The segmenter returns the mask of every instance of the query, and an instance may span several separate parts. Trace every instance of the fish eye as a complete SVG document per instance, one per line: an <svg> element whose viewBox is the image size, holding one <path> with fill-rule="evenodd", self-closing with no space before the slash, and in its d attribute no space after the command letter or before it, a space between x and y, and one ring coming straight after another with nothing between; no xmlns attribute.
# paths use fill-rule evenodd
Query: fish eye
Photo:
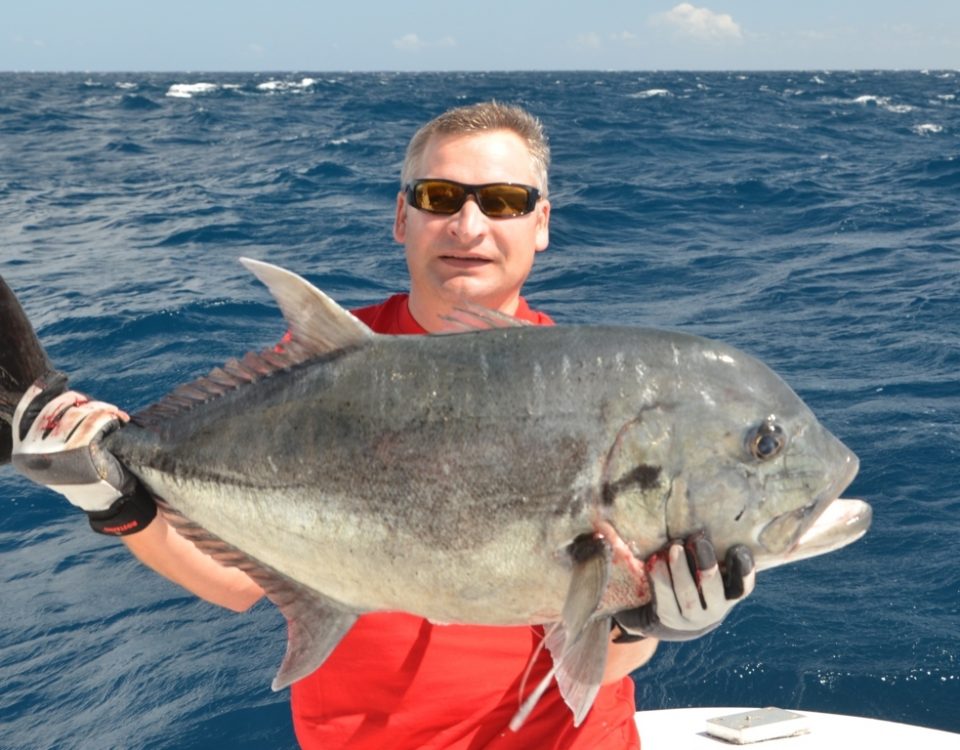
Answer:
<svg viewBox="0 0 960 750"><path fill-rule="evenodd" d="M768 461L781 453L786 444L786 436L782 428L770 417L750 433L748 440L748 448L752 456L761 461Z"/></svg>

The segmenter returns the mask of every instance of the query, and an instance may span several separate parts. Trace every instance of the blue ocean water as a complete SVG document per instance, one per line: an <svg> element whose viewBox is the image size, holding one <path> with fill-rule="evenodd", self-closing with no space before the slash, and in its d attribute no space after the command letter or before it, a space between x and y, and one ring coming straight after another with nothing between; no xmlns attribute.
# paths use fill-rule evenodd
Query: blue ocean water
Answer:
<svg viewBox="0 0 960 750"><path fill-rule="evenodd" d="M696 642L662 646L652 663L635 674L639 708L721 705L771 705L885 718L960 732L960 578L955 555L960 529L960 101L960 72L353 74L1 74L0 83L0 272L20 295L55 363L72 374L74 385L134 410L231 356L276 340L284 326L266 293L234 259L255 256L299 271L348 307L377 301L405 285L405 264L390 232L403 148L417 125L450 106L490 98L522 103L544 119L553 145L551 242L525 291L532 303L562 322L612 322L680 329L726 340L770 363L861 458L861 472L846 495L871 500L876 518L870 534L846 550L764 573L755 594L714 633ZM293 748L287 695L268 688L284 649L284 622L269 603L238 616L206 605L142 568L116 542L91 534L81 513L5 468L0 473L0 748Z"/></svg>

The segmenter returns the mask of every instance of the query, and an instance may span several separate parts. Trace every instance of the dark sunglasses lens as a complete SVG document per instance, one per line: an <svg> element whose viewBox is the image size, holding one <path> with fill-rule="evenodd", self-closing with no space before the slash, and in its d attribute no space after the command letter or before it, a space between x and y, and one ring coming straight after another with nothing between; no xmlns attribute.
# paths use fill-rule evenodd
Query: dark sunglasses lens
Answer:
<svg viewBox="0 0 960 750"><path fill-rule="evenodd" d="M530 203L531 191L524 186L503 184L501 185L492 185L480 188L477 192L478 201L482 210L486 215L494 217L506 217L517 216L527 213L531 210Z"/></svg>
<svg viewBox="0 0 960 750"><path fill-rule="evenodd" d="M438 181L422 181L414 185L414 205L418 208L431 212L443 214L453 214L460 210L466 198L466 191L457 184Z"/></svg>

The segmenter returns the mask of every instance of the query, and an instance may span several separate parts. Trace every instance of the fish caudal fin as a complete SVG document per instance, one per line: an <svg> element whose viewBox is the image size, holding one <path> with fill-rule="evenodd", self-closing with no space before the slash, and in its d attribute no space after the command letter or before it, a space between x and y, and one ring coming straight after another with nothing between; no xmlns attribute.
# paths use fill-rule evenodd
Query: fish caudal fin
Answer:
<svg viewBox="0 0 960 750"><path fill-rule="evenodd" d="M569 549L573 564L572 576L562 615L562 621L547 629L545 643L554 660L554 666L523 703L510 722L510 727L514 732L521 727L553 679L557 680L561 694L573 713L575 727L580 725L591 707L599 690L605 667L611 624L610 617L594 617L608 583L611 560L611 549L602 537L595 535L584 535L574 540Z"/></svg>
<svg viewBox="0 0 960 750"><path fill-rule="evenodd" d="M0 276L0 464L9 462L12 449L12 434L11 425L15 408L24 392L38 378L55 372L26 315L17 297Z"/></svg>

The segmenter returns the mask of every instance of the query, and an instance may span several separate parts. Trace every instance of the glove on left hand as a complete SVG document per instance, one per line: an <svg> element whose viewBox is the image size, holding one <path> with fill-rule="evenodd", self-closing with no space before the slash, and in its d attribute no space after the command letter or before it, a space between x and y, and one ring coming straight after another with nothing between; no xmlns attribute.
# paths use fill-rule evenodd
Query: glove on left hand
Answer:
<svg viewBox="0 0 960 750"><path fill-rule="evenodd" d="M46 383L38 381L27 390L16 408L12 424L13 438L12 463L17 470L32 480L65 496L71 503L87 512L92 528L98 532L113 535L123 535L142 530L156 515L155 503L138 481L108 452L101 447L100 439L129 419L125 412L110 404L94 401L75 391L66 391L66 378L59 376Z"/></svg>
<svg viewBox="0 0 960 750"><path fill-rule="evenodd" d="M721 575L713 544L701 533L688 537L684 542L674 541L664 550L647 560L647 569L654 600L642 607L617 613L613 618L623 633L616 642L627 642L648 636L667 641L682 641L695 639L717 628L733 607L753 591L755 583L755 564L750 550L742 545L735 545L727 551L724 571Z"/></svg>

